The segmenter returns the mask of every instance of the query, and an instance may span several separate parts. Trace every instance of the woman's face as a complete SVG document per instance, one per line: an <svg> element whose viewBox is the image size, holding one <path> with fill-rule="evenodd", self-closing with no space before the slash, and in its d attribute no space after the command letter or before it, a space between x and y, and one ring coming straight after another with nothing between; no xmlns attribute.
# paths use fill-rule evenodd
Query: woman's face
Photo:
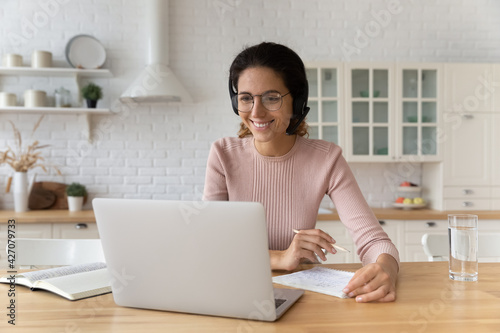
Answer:
<svg viewBox="0 0 500 333"><path fill-rule="evenodd" d="M293 100L291 94L282 97L283 102L280 109L273 111L269 111L264 107L260 96L255 96L252 110L248 112L239 112L242 121L252 133L256 142L262 142L270 143L285 136L286 129L289 125L293 112ZM266 67L255 67L244 70L240 75L238 82L238 93L248 93L252 95L260 95L269 92L277 92L283 96L289 92L282 79L274 70Z"/></svg>

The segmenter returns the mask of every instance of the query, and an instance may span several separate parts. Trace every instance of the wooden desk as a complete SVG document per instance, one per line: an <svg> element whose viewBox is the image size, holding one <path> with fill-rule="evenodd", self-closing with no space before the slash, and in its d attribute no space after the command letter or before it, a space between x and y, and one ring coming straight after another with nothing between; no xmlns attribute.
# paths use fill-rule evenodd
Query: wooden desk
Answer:
<svg viewBox="0 0 500 333"><path fill-rule="evenodd" d="M398 287L398 299L394 303L376 304L358 304L352 299L341 299L307 291L301 299L276 323L266 323L235 319L116 307L110 294L73 302L44 291L32 292L18 285L16 324L15 330L7 323L6 306L8 306L7 285L0 285L0 332L219 332L392 332L500 332L500 263L485 263L479 265L479 279L477 283L454 282L448 279L447 262L426 262L424 263L402 263ZM360 264L327 265L339 269L355 270Z"/></svg>

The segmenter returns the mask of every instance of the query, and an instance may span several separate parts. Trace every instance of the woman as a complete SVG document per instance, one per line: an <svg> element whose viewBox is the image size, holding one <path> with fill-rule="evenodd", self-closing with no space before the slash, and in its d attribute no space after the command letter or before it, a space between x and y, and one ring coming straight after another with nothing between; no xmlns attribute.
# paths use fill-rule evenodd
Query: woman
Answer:
<svg viewBox="0 0 500 333"><path fill-rule="evenodd" d="M214 143L209 154L204 194L204 200L221 200L262 202L266 210L270 249L271 269L293 270L304 260L317 262L315 254L326 261L322 248L333 254L337 252L330 244L336 242L331 236L315 227L318 209L325 194L330 196L343 223L352 235L364 266L356 272L344 291L359 302L381 301L386 302L395 300L395 287L399 265L398 251L383 230L364 199L352 173L341 154L341 148L333 143L320 140L306 139L307 125L303 120L307 113L307 102L308 86L303 62L297 54L286 46L266 42L245 49L235 58L230 68L229 86L233 110L241 119L239 138L223 138Z"/></svg>

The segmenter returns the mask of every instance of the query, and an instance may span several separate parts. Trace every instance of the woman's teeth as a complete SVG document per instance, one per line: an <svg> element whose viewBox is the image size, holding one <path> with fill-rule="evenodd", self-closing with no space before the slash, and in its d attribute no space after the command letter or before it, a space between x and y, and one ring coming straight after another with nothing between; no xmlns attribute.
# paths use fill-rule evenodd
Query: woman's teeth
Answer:
<svg viewBox="0 0 500 333"><path fill-rule="evenodd" d="M271 122L261 123L253 122L254 125L259 128L263 128L268 126L268 124L269 126Z"/></svg>

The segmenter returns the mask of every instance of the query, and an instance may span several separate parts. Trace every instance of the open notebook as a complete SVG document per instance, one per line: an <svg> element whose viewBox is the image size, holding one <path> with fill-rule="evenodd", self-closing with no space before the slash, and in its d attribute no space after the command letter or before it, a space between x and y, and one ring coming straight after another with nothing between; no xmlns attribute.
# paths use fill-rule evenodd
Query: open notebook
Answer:
<svg viewBox="0 0 500 333"><path fill-rule="evenodd" d="M342 298L349 298L342 290L354 275L355 273L322 267L314 267L314 268L285 275L277 276L272 279L274 283L280 284L288 286L312 291Z"/></svg>
<svg viewBox="0 0 500 333"><path fill-rule="evenodd" d="M105 263L90 263L86 264L60 267L18 274L14 276L10 275L4 276L0 278L0 283L13 283L31 288L33 290L37 289L46 290L52 292L70 300L76 300L94 296L111 292L111 280L107 270Z"/></svg>

